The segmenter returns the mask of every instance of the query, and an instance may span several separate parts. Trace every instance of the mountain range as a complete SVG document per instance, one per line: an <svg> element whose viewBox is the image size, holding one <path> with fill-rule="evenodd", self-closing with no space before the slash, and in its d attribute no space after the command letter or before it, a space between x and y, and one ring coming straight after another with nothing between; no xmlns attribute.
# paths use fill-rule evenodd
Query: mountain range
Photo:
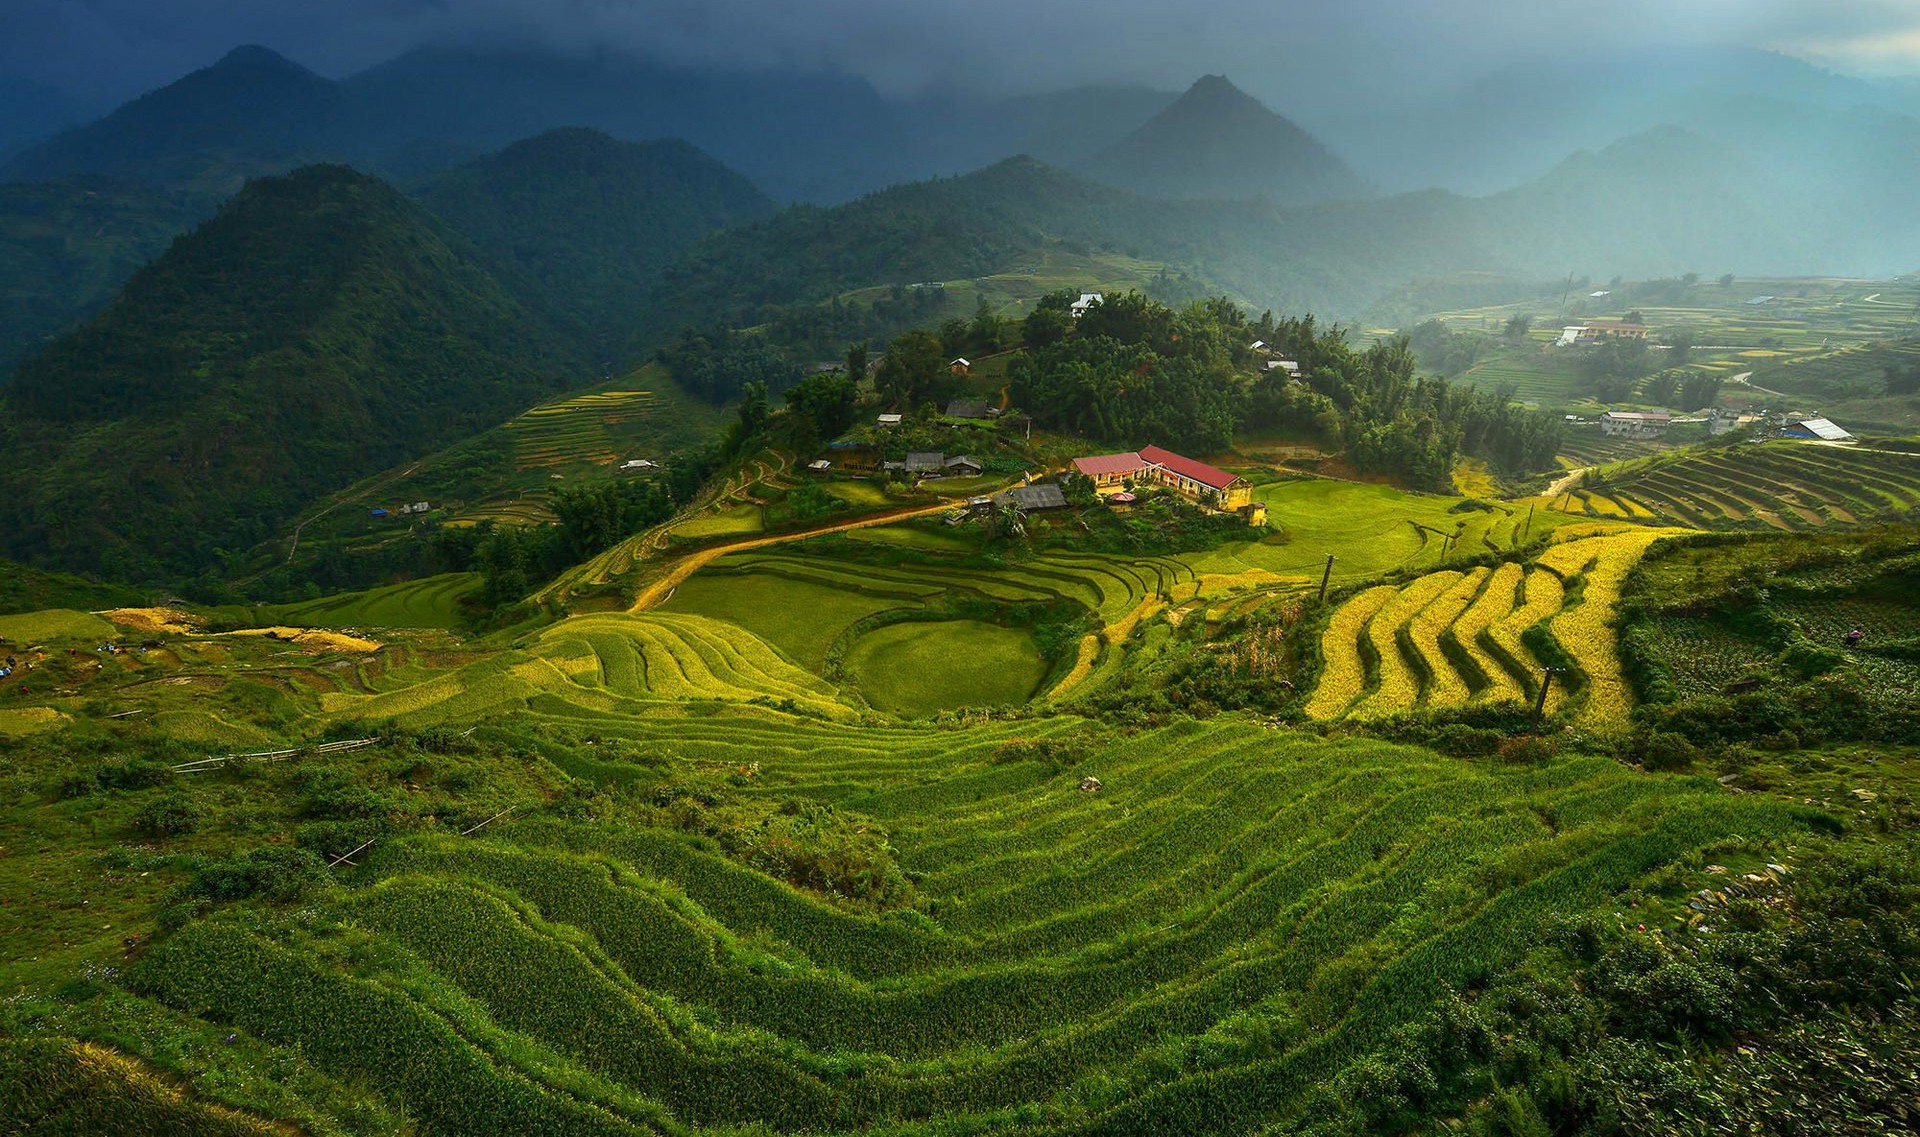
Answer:
<svg viewBox="0 0 1920 1137"><path fill-rule="evenodd" d="M212 67L14 156L0 194L0 369L24 357L0 402L0 554L138 580L180 579L242 556L328 493L483 429L663 346L686 328L760 327L777 346L819 351L781 318L873 288L1026 274L1053 253L1167 266L1190 294L1202 287L1256 307L1346 320L1404 305L1414 282L1671 276L1686 273L1895 275L1920 261L1920 122L1882 104L1848 105L1843 88L1803 101L1669 92L1672 124L1579 150L1524 184L1476 198L1437 189L1382 195L1321 141L1215 75L1180 96L1128 88L1009 100L1004 118L969 116L965 100L923 99L916 112L949 130L902 143L858 82L767 74L729 91L716 79L635 109L628 96L672 77L630 61L594 60L576 70L528 56L493 68L498 90L482 92L487 56L425 52L338 82L259 49L240 49ZM877 177L868 157L924 167L1011 143L1046 151L867 193L838 205L778 205L756 173L804 150L789 187L834 168L842 191ZM747 169L679 137L641 141L545 120L574 112L633 130L676 123L745 153L766 130L790 135ZM838 104L853 128L811 152L790 143L810 136L783 117L729 128L750 100L782 100L787 117ZM1784 149L1818 161L1772 161Z"/></svg>

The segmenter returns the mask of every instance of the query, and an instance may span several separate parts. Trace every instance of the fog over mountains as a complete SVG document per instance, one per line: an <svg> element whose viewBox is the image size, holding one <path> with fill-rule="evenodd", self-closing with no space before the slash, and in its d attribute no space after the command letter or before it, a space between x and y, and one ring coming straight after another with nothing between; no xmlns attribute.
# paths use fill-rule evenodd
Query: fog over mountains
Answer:
<svg viewBox="0 0 1920 1137"><path fill-rule="evenodd" d="M135 268L254 179L314 163L345 163L412 194L493 255L501 276L541 282L520 294L584 336L595 353L648 349L648 330L712 317L691 296L740 313L742 303L811 303L850 289L1012 270L1050 241L1150 258L1249 304L1357 318L1416 283L1468 272L1522 280L1734 273L1894 275L1920 266L1920 104L1913 85L1847 76L1780 53L1733 47L1602 50L1506 65L1445 96L1417 102L1357 97L1340 101L1303 81L1296 90L1262 70L1248 86L1280 87L1290 101L1256 99L1234 76L1204 75L1182 92L1135 84L1065 87L1006 97L950 88L887 92L861 76L800 63L720 66L500 43L420 47L334 79L261 45L244 46L91 120L51 89L12 83L0 95L33 109L0 122L0 282L0 368L104 306ZM793 214L680 255L686 240L766 218L783 202L841 208ZM529 152L514 145L562 128L596 132ZM543 199L524 216L493 195L504 184ZM1032 173L1011 179L992 171L1018 155ZM607 152L594 139L652 147ZM591 176L569 165L591 152Z"/></svg>

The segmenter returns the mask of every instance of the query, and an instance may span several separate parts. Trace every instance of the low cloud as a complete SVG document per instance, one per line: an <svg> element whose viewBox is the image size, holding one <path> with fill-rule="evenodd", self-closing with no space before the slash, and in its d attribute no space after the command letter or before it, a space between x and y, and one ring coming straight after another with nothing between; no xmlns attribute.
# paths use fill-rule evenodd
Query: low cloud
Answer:
<svg viewBox="0 0 1920 1137"><path fill-rule="evenodd" d="M1081 83L1143 82L1177 88L1201 73L1222 72L1279 102L1406 98L1514 62L1640 47L1769 47L1870 64L1878 70L1920 70L1920 17L1910 0L1617 0L1600 10L1583 0L1258 0L533 0L41 0L8 0L0 20L0 70L100 98L123 98L206 64L240 42L261 42L327 74L344 75L426 42L518 43L572 50L606 49L707 65L820 67L859 74L898 94L948 86L1028 91Z"/></svg>

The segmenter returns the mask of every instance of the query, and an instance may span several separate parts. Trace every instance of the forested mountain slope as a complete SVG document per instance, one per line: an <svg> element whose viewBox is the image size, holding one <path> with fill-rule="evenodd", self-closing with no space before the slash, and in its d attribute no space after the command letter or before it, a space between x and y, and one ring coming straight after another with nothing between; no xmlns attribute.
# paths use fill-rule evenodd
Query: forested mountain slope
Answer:
<svg viewBox="0 0 1920 1137"><path fill-rule="evenodd" d="M164 251L171 239L205 214L199 207L181 197L122 181L90 176L33 184L0 184L0 383L18 359L98 311L134 271Z"/></svg>
<svg viewBox="0 0 1920 1137"><path fill-rule="evenodd" d="M642 143L621 142L597 131L570 127L524 141L432 180L417 195L429 208L480 247L508 286L547 310L555 321L602 355L623 342L654 275L675 252L712 231L772 215L775 204L745 178L689 144L676 140Z"/></svg>
<svg viewBox="0 0 1920 1137"><path fill-rule="evenodd" d="M0 401L0 524L7 552L25 561L100 571L129 580L198 573L260 540L307 501L355 479L484 428L585 377L548 328L482 269L464 244L389 186L342 167L316 167L255 183L135 278L99 317L24 364Z"/></svg>

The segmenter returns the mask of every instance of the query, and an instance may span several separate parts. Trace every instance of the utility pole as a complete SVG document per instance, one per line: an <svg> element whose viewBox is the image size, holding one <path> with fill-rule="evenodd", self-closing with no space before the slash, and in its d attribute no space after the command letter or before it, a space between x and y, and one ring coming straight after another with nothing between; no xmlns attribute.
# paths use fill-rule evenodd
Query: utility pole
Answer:
<svg viewBox="0 0 1920 1137"><path fill-rule="evenodd" d="M1328 553L1323 574L1323 580L1319 592L1319 600L1324 601L1327 593L1330 580L1331 569L1335 560L1335 554Z"/></svg>
<svg viewBox="0 0 1920 1137"><path fill-rule="evenodd" d="M1530 536L1530 529L1534 514L1535 504L1530 502L1524 530L1522 536L1523 540Z"/></svg>
<svg viewBox="0 0 1920 1137"><path fill-rule="evenodd" d="M1563 669L1548 666L1543 669L1543 676L1538 696L1534 710L1534 718L1537 723L1543 718L1545 704L1553 675Z"/></svg>

